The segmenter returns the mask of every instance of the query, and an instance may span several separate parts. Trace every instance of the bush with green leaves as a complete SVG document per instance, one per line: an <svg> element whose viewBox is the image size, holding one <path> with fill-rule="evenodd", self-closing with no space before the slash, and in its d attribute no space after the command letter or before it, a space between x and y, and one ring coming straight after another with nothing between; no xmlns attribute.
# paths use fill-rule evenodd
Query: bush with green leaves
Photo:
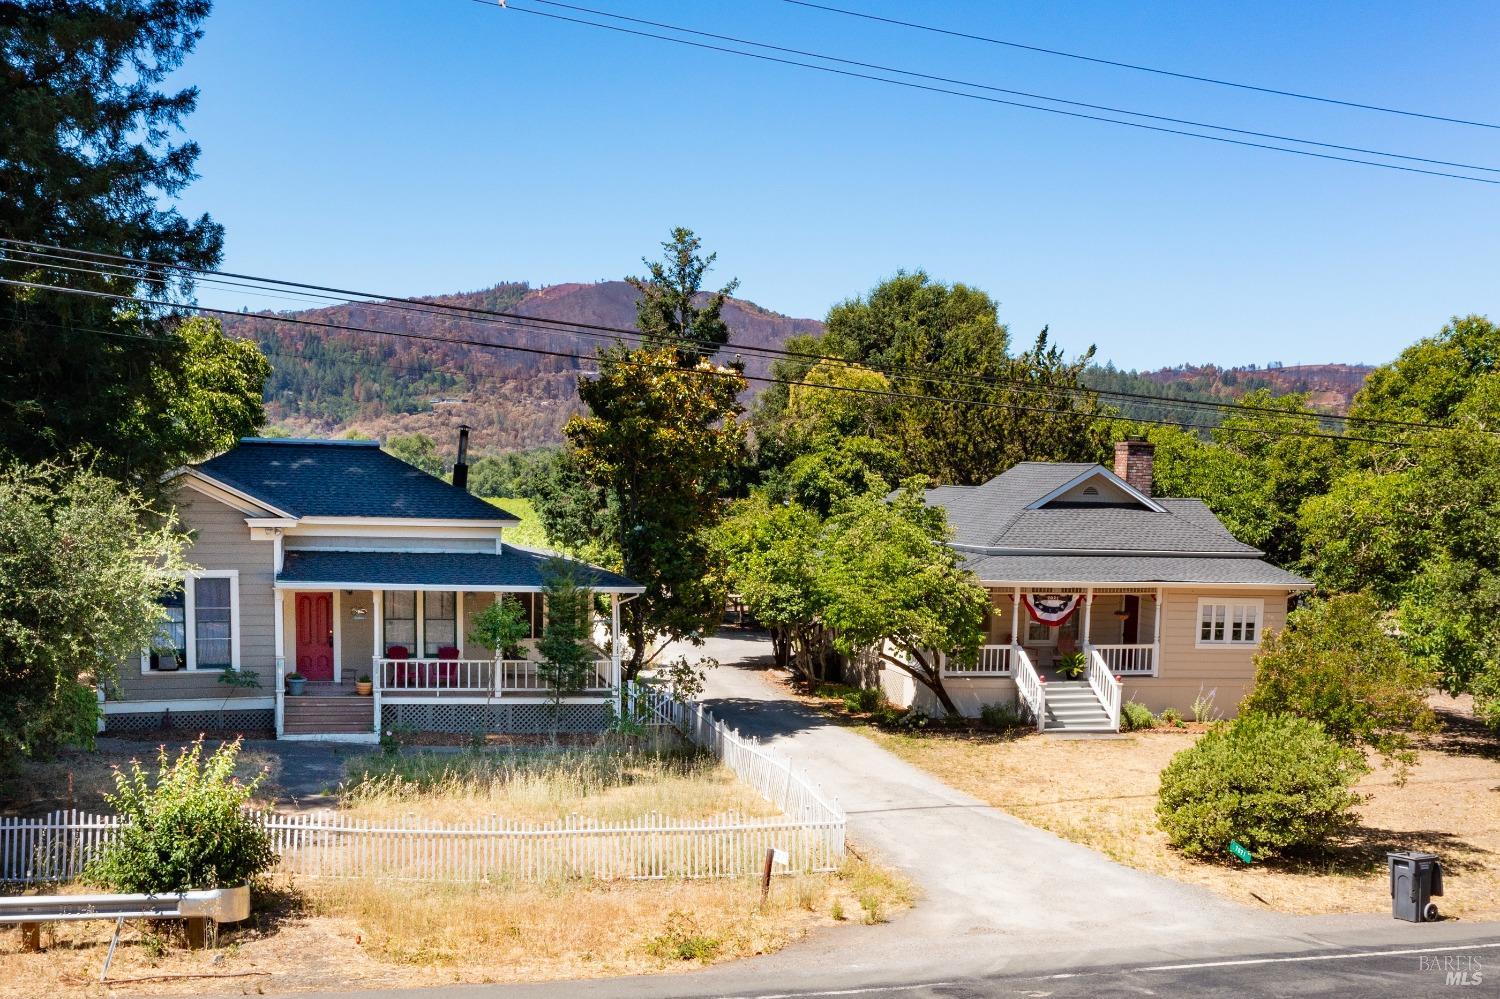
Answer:
<svg viewBox="0 0 1500 999"><path fill-rule="evenodd" d="M164 893L238 886L270 870L278 860L264 827L243 809L266 775L264 771L247 782L235 776L241 741L225 743L204 759L201 737L170 760L165 746L159 750L156 775L150 775L134 760L128 772L115 770L115 791L104 796L125 824L85 868L84 881L123 893Z"/></svg>
<svg viewBox="0 0 1500 999"><path fill-rule="evenodd" d="M1342 745L1327 735L1319 724L1294 715L1251 713L1212 728L1195 745L1176 754L1162 774L1156 813L1172 844L1190 856L1220 855L1234 839L1258 856L1316 850L1354 823L1354 806L1361 800L1352 787L1368 769L1360 751Z"/></svg>
<svg viewBox="0 0 1500 999"><path fill-rule="evenodd" d="M1141 702L1132 700L1124 703L1121 709L1121 720L1122 728L1126 731L1133 731L1153 728L1157 724L1157 720L1150 710Z"/></svg>
<svg viewBox="0 0 1500 999"><path fill-rule="evenodd" d="M1360 592L1318 600L1290 614L1286 629L1266 635L1255 657L1256 681L1240 710L1254 712L1290 712L1320 723L1329 736L1347 746L1368 746L1386 758L1408 765L1416 760L1409 733L1435 730L1436 720L1425 699L1436 678L1403 648L1401 641L1391 634L1378 601Z"/></svg>
<svg viewBox="0 0 1500 999"><path fill-rule="evenodd" d="M999 731L1005 731L1018 728L1031 727L1032 723L1028 720L1024 711L1015 702L996 702L980 706L980 719L986 727Z"/></svg>

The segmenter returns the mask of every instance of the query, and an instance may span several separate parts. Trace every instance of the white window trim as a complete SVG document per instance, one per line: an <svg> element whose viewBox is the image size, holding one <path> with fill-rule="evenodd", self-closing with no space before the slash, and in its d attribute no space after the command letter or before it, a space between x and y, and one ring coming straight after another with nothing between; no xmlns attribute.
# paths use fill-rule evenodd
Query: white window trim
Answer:
<svg viewBox="0 0 1500 999"><path fill-rule="evenodd" d="M1193 625L1196 648L1205 649L1240 648L1253 648L1259 646L1264 630L1264 600L1260 598L1216 597L1200 597L1197 602L1197 609ZM1255 632L1255 639L1250 641L1229 639L1232 610L1240 606L1254 608ZM1202 636L1203 610L1205 606L1222 606L1226 608L1225 633L1226 637L1223 641L1204 640Z"/></svg>
<svg viewBox="0 0 1500 999"><path fill-rule="evenodd" d="M170 676L183 672L221 672L219 667L198 669L196 650L195 586L190 584L193 580L205 578L227 578L230 584L231 669L236 672L241 670L240 647L241 640L240 622L239 570L196 570L184 575L184 610L186 637L186 665L184 669L168 671L150 669L150 649L143 649L141 655L141 672L143 676Z"/></svg>

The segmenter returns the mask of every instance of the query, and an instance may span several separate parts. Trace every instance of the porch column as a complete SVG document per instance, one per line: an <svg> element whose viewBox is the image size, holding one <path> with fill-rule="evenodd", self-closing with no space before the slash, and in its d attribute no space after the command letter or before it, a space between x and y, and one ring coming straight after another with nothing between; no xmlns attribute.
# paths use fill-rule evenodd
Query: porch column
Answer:
<svg viewBox="0 0 1500 999"><path fill-rule="evenodd" d="M1156 589L1156 596L1153 629L1153 651L1151 676L1159 675L1162 649L1161 633L1162 609L1164 590L1161 586Z"/></svg>
<svg viewBox="0 0 1500 999"><path fill-rule="evenodd" d="M1081 642L1083 651L1087 654L1090 649L1090 639L1092 612L1094 592L1092 587L1087 587L1084 599L1085 603Z"/></svg>
<svg viewBox="0 0 1500 999"><path fill-rule="evenodd" d="M383 631L383 589L372 589L372 611L371 616L372 638L372 686L373 730L378 736L381 732L382 698L382 663L385 653Z"/></svg>
<svg viewBox="0 0 1500 999"><path fill-rule="evenodd" d="M1016 655L1016 651L1022 644L1019 630L1020 622L1019 604L1021 591L1019 586L1015 586L1013 592L1011 643L1012 671L1014 671L1014 659Z"/></svg>
<svg viewBox="0 0 1500 999"><path fill-rule="evenodd" d="M284 609L285 591L273 589L273 623L275 678L274 697L274 721L275 731L278 738L283 734L284 722L285 651L284 646Z"/></svg>
<svg viewBox="0 0 1500 999"><path fill-rule="evenodd" d="M611 676L611 684L614 690L616 713L617 717L621 716L623 706L621 676L621 655L619 634L620 630L620 602L618 593L612 593L610 597L611 611L610 650Z"/></svg>

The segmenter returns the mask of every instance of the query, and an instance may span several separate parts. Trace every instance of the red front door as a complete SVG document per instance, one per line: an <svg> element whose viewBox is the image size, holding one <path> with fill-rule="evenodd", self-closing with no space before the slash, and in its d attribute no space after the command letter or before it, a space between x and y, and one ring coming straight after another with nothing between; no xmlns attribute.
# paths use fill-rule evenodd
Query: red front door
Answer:
<svg viewBox="0 0 1500 999"><path fill-rule="evenodd" d="M296 671L311 681L330 681L334 678L333 649L332 593L298 593L296 597L295 615L296 629Z"/></svg>

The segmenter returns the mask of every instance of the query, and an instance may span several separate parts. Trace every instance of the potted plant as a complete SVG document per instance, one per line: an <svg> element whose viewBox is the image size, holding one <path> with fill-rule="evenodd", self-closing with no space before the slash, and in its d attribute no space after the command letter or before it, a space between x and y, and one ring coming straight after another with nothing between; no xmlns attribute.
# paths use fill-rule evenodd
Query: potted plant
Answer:
<svg viewBox="0 0 1500 999"><path fill-rule="evenodd" d="M1074 651L1059 656L1056 666L1058 674L1068 679L1077 680L1086 670L1086 657L1083 651Z"/></svg>
<svg viewBox="0 0 1500 999"><path fill-rule="evenodd" d="M370 674L367 673L358 675L356 682L356 691L359 696L371 696L373 689L372 680Z"/></svg>
<svg viewBox="0 0 1500 999"><path fill-rule="evenodd" d="M292 696L303 696L306 682L306 677L296 672L288 674L285 678L287 689L287 693Z"/></svg>

